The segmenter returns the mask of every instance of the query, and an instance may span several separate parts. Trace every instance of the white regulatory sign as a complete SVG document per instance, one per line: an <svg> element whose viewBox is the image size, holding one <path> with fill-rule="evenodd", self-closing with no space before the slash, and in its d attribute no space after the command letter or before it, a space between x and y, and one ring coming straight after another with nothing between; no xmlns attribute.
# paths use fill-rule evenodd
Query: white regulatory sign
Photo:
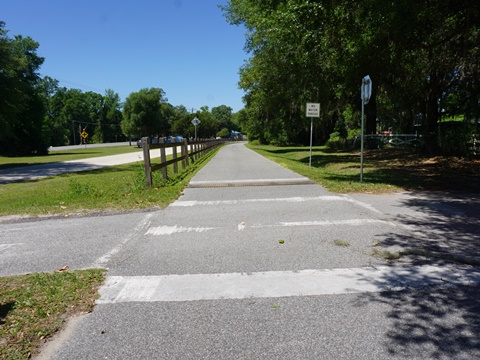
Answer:
<svg viewBox="0 0 480 360"><path fill-rule="evenodd" d="M320 103L307 103L306 106L306 117L320 117Z"/></svg>

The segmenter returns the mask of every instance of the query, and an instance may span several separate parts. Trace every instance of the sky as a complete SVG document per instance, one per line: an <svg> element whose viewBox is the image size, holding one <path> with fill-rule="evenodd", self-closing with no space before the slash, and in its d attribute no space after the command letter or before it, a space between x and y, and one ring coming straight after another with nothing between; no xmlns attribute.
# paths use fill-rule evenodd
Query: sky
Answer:
<svg viewBox="0 0 480 360"><path fill-rule="evenodd" d="M228 105L236 112L243 108L243 91L238 88L239 70L248 56L244 51L246 29L228 24L218 5L227 4L226 0L7 0L0 0L0 21L4 21L9 38L16 35L29 36L39 43L38 55L46 58L40 70L40 76L49 76L58 80L60 86L105 94L105 89L111 89L118 93L123 102L131 93L144 88L158 87L164 90L169 103L175 106L184 105L189 111L198 110L203 106L214 107L221 105Z"/></svg>

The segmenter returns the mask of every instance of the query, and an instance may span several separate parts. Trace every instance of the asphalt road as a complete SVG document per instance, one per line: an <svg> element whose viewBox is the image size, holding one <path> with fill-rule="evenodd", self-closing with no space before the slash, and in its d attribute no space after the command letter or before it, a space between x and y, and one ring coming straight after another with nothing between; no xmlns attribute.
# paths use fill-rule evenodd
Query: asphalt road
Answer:
<svg viewBox="0 0 480 360"><path fill-rule="evenodd" d="M477 199L462 195L441 195L402 193L381 196L331 194L320 186L262 157L239 144L225 146L193 179L181 197L164 210L84 218L7 221L0 223L0 275L53 270L66 264L72 268L104 267L109 269L109 276L93 313L83 316L63 333L64 337L53 342L41 353L44 359L309 359L468 359L480 357L480 273L479 268L447 260L478 254L480 227ZM435 251L436 257L408 258L393 264L371 254L374 249L397 251L413 246L422 251Z"/></svg>

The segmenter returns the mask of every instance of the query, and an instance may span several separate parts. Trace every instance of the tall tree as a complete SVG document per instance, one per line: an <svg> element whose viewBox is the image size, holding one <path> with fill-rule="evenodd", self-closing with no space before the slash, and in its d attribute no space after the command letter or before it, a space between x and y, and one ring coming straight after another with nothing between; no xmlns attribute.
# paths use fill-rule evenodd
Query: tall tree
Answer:
<svg viewBox="0 0 480 360"><path fill-rule="evenodd" d="M167 102L164 91L159 88L145 88L137 92L131 93L126 99L123 112L123 118L121 125L123 133L127 136L132 135L137 137L150 136L163 136L168 135L169 127L170 108L166 106Z"/></svg>
<svg viewBox="0 0 480 360"><path fill-rule="evenodd" d="M218 125L218 129L226 128L228 129L232 129L232 113L233 109L230 107L226 105L219 105L221 106L213 107L211 111L213 118L217 121Z"/></svg>
<svg viewBox="0 0 480 360"><path fill-rule="evenodd" d="M121 122L122 118L120 96L111 89L107 89L103 98L102 121L101 129L102 133L103 141L106 142L120 141L123 135L121 129Z"/></svg>
<svg viewBox="0 0 480 360"><path fill-rule="evenodd" d="M29 37L18 35L12 39L7 36L4 23L0 21L0 153L12 155L35 154L44 154L48 151L43 124L45 108L40 89L37 86L39 79L38 71L44 59L36 54L39 44Z"/></svg>

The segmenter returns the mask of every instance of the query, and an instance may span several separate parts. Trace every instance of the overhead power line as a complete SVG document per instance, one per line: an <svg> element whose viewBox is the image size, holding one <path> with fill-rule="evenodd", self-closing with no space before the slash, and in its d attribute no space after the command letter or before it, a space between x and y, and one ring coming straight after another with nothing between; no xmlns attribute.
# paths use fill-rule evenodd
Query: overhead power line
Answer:
<svg viewBox="0 0 480 360"><path fill-rule="evenodd" d="M82 90L93 91L101 93L105 93L105 89L101 90L97 88L82 84L78 83L63 79L57 78L55 79L58 80L60 84L64 84L68 86L65 87L71 87L78 88Z"/></svg>

